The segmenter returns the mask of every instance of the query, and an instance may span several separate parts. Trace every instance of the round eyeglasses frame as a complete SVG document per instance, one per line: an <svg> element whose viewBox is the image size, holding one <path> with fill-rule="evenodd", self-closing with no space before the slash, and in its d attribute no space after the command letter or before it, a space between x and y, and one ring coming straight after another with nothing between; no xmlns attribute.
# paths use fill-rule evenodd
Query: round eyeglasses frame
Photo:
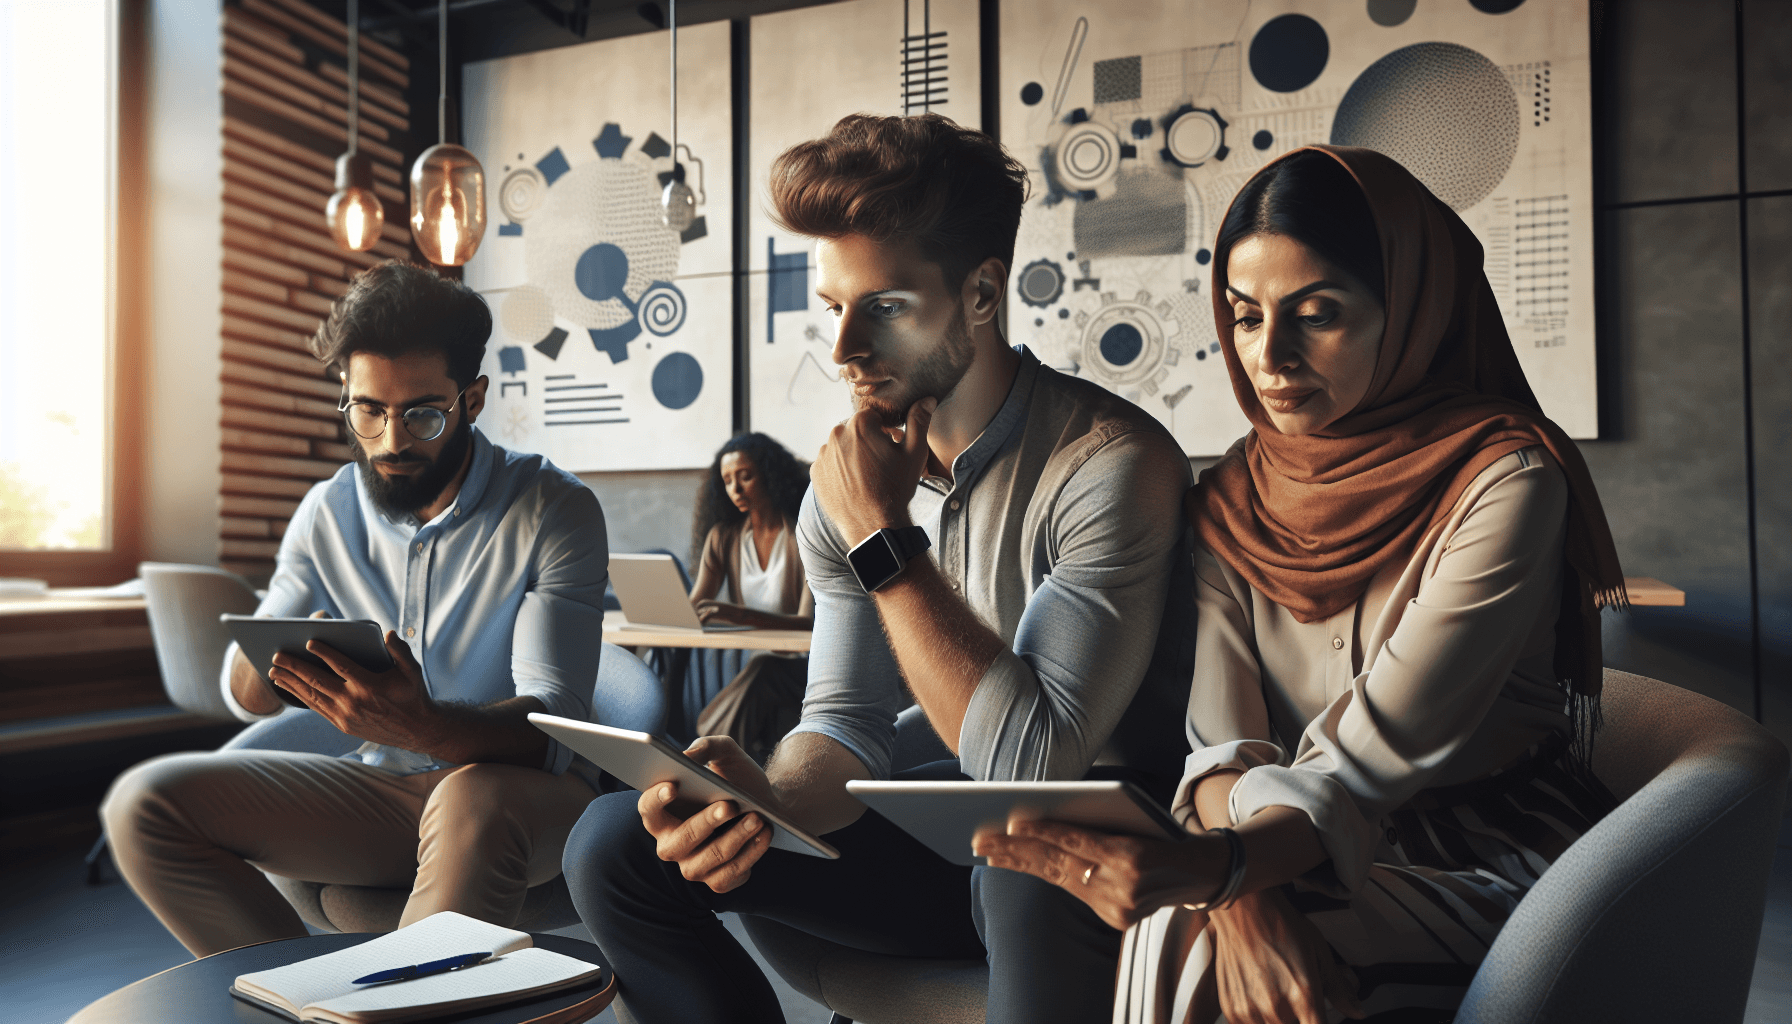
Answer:
<svg viewBox="0 0 1792 1024"><path fill-rule="evenodd" d="M412 406L399 415L407 432L417 441L431 441L440 436L446 428L448 415L460 404L466 389L461 390L447 411L426 405ZM390 425L390 411L381 407L379 414L379 428L371 433L364 432L356 424L355 408L372 409L367 403L352 403L345 386L338 408L351 432L364 439L371 440L384 436ZM371 411L360 414L371 418Z"/></svg>

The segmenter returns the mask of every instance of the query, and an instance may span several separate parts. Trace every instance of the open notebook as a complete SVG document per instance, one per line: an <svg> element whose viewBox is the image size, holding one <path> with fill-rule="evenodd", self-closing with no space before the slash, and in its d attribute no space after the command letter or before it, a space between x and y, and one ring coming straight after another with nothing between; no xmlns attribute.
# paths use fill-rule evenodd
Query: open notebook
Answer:
<svg viewBox="0 0 1792 1024"><path fill-rule="evenodd" d="M454 912L440 912L407 927L358 945L283 967L238 976L230 991L237 997L294 1020L357 1024L431 1018L542 995L590 980L602 972L602 967L534 946L530 934L482 922ZM357 986L351 980L378 971L432 961L459 954L490 950L496 959L461 970L379 985Z"/></svg>

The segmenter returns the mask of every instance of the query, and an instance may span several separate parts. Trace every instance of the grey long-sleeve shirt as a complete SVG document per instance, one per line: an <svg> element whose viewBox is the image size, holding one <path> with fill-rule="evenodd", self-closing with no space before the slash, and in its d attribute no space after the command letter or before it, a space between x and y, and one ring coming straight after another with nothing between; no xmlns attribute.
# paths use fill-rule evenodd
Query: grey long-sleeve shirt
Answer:
<svg viewBox="0 0 1792 1024"><path fill-rule="evenodd" d="M1180 503L1191 482L1186 458L1161 424L1134 405L1095 385L1045 368L1023 347L1021 365L1006 401L978 439L955 460L952 480L924 478L909 508L934 543L929 555L973 611L1009 645L978 682L958 737L962 768L978 780L1059 780L1080 778L1094 765L1123 765L1174 779L1187 748L1179 729L1193 663L1194 623L1189 537ZM876 778L888 777L897 713L910 702L875 606L850 569L846 554L860 538L843 538L810 492L799 519L798 537L815 604L815 625L802 718L795 731L826 734L853 752Z"/></svg>

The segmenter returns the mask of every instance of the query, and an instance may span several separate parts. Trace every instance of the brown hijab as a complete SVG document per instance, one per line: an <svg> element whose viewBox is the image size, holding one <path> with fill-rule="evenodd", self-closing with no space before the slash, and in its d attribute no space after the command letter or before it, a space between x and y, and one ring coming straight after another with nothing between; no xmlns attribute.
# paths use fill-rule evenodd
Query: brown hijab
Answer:
<svg viewBox="0 0 1792 1024"><path fill-rule="evenodd" d="M1621 566L1596 490L1577 446L1541 410L1520 367L1483 268L1483 248L1460 218L1396 161L1375 151L1354 147L1312 146L1341 163L1363 189L1378 228L1385 274L1385 334L1369 389L1357 408L1315 435L1284 436L1263 409L1231 343L1233 316L1226 294L1226 258L1214 260L1213 304L1224 356L1236 397L1254 428L1203 475L1186 500L1187 513L1203 543L1254 587L1306 623L1327 617L1360 599L1373 575L1391 563L1405 564L1431 526L1446 518L1469 483L1493 462L1519 449L1542 444L1551 452L1569 482L1562 614L1557 626L1556 671L1579 695L1597 696L1603 682L1598 608L1626 602Z"/></svg>

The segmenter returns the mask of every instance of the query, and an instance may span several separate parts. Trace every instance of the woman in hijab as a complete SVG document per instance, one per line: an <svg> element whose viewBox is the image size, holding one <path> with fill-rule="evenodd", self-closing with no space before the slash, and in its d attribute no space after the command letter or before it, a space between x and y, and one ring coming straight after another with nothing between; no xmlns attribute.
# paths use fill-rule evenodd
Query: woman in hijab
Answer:
<svg viewBox="0 0 1792 1024"><path fill-rule="evenodd" d="M1367 149L1321 146L1293 152L1259 172L1236 197L1215 244L1214 308L1227 369L1252 429L1190 491L1186 511L1197 535L1198 642L1186 730L1193 748L1172 811L1192 834L1185 843L1111 836L1052 822L1018 823L977 840L992 865L1026 871L1065 887L1127 935L1121 957L1116 1022L1320 1021L1410 1006L1453 1010L1500 927L1544 869L1609 809L1612 798L1585 769L1602 677L1598 607L1623 601L1622 575L1597 494L1576 446L1541 411L1521 371L1482 267L1482 249L1461 219L1395 161Z"/></svg>

